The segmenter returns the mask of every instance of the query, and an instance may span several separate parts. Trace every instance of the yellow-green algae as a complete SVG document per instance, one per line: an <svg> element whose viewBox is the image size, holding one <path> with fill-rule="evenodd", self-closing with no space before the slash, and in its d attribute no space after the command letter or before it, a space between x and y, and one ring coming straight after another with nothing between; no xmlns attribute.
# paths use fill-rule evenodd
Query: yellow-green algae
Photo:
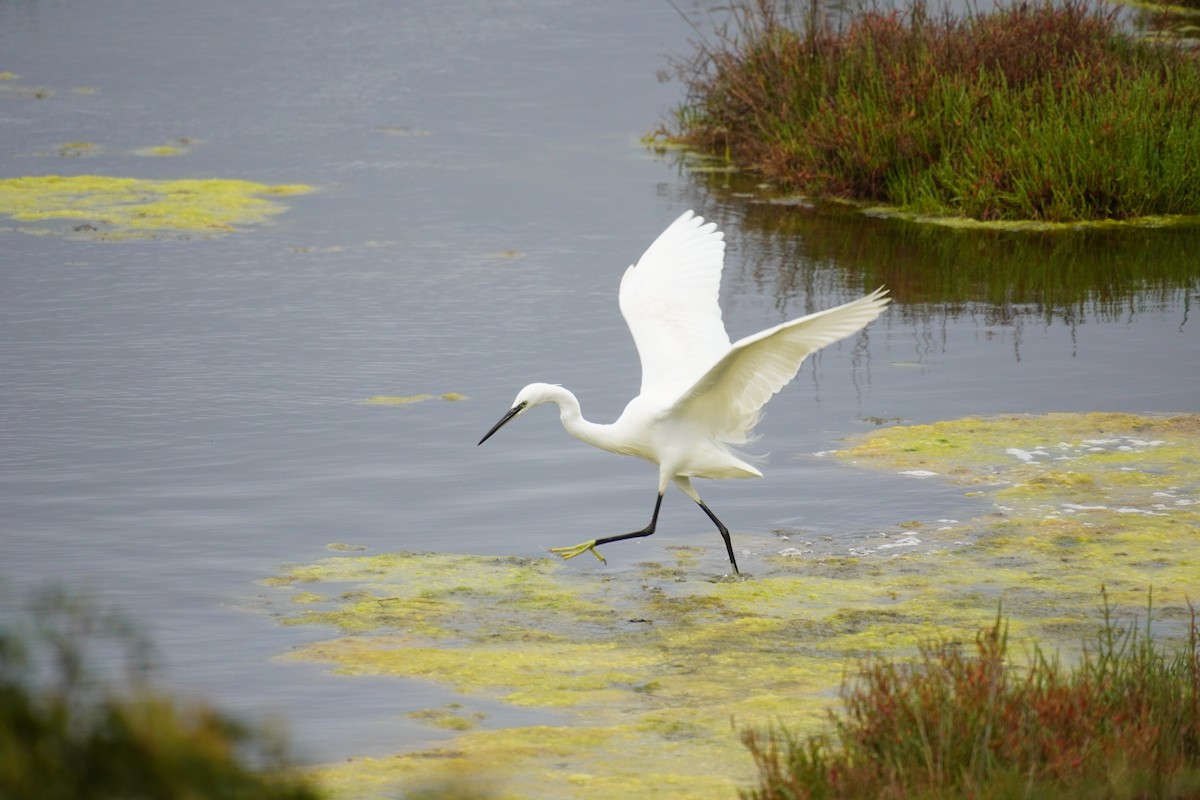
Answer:
<svg viewBox="0 0 1200 800"><path fill-rule="evenodd" d="M976 418L879 430L867 435L841 455L858 463L907 473L932 471L959 485L982 491L994 501L993 515L971 523L961 535L973 538L980 560L989 565L986 575L967 578L982 590L1004 593L1006 606L1019 610L1016 598L1033 605L1058 603L1061 609L1068 593L1085 604L1094 604L1094 587L1102 583L1128 603L1154 589L1160 619L1182 614L1185 593L1200 590L1200 415L1146 416L1112 413ZM961 583L963 576L949 573L945 583ZM1015 579L1021 582L1016 590L1008 590Z"/></svg>
<svg viewBox="0 0 1200 800"><path fill-rule="evenodd" d="M406 405L431 400L434 396L431 394L416 394L418 395L400 396L389 396L379 395L368 398L364 401L366 404L377 405Z"/></svg>
<svg viewBox="0 0 1200 800"><path fill-rule="evenodd" d="M406 396L395 396L377 395L366 399L364 403L372 405L408 405L434 399L435 395L426 393ZM439 398L444 401L453 402L465 399L465 395L455 392L448 392L440 395Z"/></svg>
<svg viewBox="0 0 1200 800"><path fill-rule="evenodd" d="M754 579L721 583L702 566L724 559L720 543L661 549L664 559L626 572L579 568L552 560L406 553L334 558L287 569L265 582L302 597L304 602L275 604L283 622L325 624L341 634L300 648L291 657L329 663L337 672L418 678L555 715L558 724L491 728L496 719L433 748L330 766L317 773L337 797L382 797L439 781L448 773L478 777L496 796L525 798L665 796L685 798L729 797L756 778L738 730L782 722L801 734L823 724L844 675L866 654L903 657L934 637L966 641L994 620L1001 600L1015 640L1033 638L1070 656L1094 630L1102 583L1120 614L1143 612L1152 586L1156 618L1166 638L1182 632L1188 590L1196 595L1200 563L1200 416L1146 417L1118 414L1055 415L977 419L882 429L864 436L839 454L846 460L903 473L935 473L992 502L977 519L958 522L900 519L878 547L807 557L766 556L753 565ZM923 547L884 549L898 537L920 539ZM780 543L741 535L742 542L777 551Z"/></svg>
<svg viewBox="0 0 1200 800"><path fill-rule="evenodd" d="M1110 218L1056 222L1037 220L982 220L970 217L925 214L907 211L898 207L875 205L861 205L860 210L867 215L900 219L919 224L930 224L950 228L1026 232L1048 232L1099 229L1158 228L1177 226L1200 226L1200 215L1149 215L1118 220Z"/></svg>
<svg viewBox="0 0 1200 800"><path fill-rule="evenodd" d="M150 157L172 157L186 154L194 144L200 143L200 140L190 137L180 137L163 144L136 148L132 151L134 155Z"/></svg>
<svg viewBox="0 0 1200 800"><path fill-rule="evenodd" d="M0 179L0 213L20 223L42 223L65 220L75 223L62 230L34 224L19 225L14 229L29 233L54 233L109 239L131 239L178 235L220 236L244 226L261 223L287 209L277 199L312 191L309 185L269 185L247 181L220 179L152 180L90 175L65 177L52 175Z"/></svg>
<svg viewBox="0 0 1200 800"><path fill-rule="evenodd" d="M165 144L167 145L160 145L143 147L134 149L133 153L140 156L161 157L179 156L187 152L186 148L179 145Z"/></svg>
<svg viewBox="0 0 1200 800"><path fill-rule="evenodd" d="M448 707L433 709L424 709L408 713L409 718L423 722L434 727L450 730L468 730L476 727L488 716L480 712L468 713L460 712L461 704L448 704Z"/></svg>

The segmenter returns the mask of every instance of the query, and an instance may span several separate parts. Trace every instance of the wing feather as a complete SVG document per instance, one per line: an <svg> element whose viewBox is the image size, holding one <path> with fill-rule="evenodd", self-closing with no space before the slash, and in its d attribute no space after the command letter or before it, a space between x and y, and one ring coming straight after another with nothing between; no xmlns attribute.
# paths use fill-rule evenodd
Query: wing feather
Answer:
<svg viewBox="0 0 1200 800"><path fill-rule="evenodd" d="M730 342L722 321L718 298L725 245L722 233L689 210L674 221L649 247L634 266L628 268L622 279L619 296L620 308L635 341L642 367L641 394L661 396L671 402L696 382L729 348Z"/></svg>
<svg viewBox="0 0 1200 800"><path fill-rule="evenodd" d="M680 398L671 412L703 424L716 438L733 443L744 442L757 421L762 406L795 377L803 361L810 353L857 332L879 316L890 302L883 287L871 294L840 306L786 322L740 340Z"/></svg>

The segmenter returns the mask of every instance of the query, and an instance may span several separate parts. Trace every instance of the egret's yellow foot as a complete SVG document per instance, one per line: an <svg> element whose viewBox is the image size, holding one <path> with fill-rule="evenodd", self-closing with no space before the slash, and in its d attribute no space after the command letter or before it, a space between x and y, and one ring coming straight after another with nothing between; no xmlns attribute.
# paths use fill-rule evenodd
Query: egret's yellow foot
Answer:
<svg viewBox="0 0 1200 800"><path fill-rule="evenodd" d="M558 548L549 548L549 552L556 554L565 560L570 559L583 553L589 551L598 559L603 563L607 564L606 560L596 549L596 543L594 539L574 546Z"/></svg>

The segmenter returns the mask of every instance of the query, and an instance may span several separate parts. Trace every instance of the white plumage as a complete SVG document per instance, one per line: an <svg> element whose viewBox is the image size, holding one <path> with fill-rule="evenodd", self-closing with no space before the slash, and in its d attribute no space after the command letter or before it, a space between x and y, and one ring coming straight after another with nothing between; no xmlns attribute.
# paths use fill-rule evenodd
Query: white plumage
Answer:
<svg viewBox="0 0 1200 800"><path fill-rule="evenodd" d="M478 442L482 444L506 423L538 405L557 403L564 428L575 438L609 451L643 458L659 466L658 493L652 520L641 530L550 550L568 559L588 550L602 560L595 548L600 544L653 534L667 484L672 482L701 507L721 532L734 572L737 567L728 531L701 499L690 478L748 478L762 475L730 446L746 443L765 403L795 377L806 355L859 331L882 313L889 301L883 288L852 302L777 325L731 344L723 324L718 299L725 244L715 225L688 211L671 224L624 274L619 291L619 306L635 341L642 367L641 390L612 425L596 424L583 419L577 397L560 386L536 382L521 389L507 414Z"/></svg>

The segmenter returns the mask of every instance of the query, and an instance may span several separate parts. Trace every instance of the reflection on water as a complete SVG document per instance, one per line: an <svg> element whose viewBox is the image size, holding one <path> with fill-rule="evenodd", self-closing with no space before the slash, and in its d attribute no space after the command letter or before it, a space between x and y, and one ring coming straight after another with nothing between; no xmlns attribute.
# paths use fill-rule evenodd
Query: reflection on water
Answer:
<svg viewBox="0 0 1200 800"><path fill-rule="evenodd" d="M1113 230L1100 229L1044 233L967 230L945 231L932 226L900 221L867 219L857 213L829 207L811 209L757 203L746 205L743 226L763 232L760 270L773 270L772 264L788 265L778 279L790 292L805 265L835 265L866 285L886 284L900 303L909 305L937 303L947 309L967 303L987 303L995 319L1013 321L1026 316L1077 324L1090 318L1111 322L1145 310L1181 309L1180 324L1185 325L1190 294L1200 285L1200 229L1188 228Z"/></svg>
<svg viewBox="0 0 1200 800"><path fill-rule="evenodd" d="M839 285L888 286L903 313L950 314L970 303L986 305L988 323L1018 325L1024 320L1059 321L1069 325L1126 320L1145 312L1166 312L1184 329L1200 280L1200 225L1135 228L1089 228L1043 232L978 229L954 229L864 214L848 206L772 200L749 176L704 170L688 171L689 158L674 156L681 173L689 176L701 197L718 200L745 233L743 273L764 285L770 285L781 303L786 297L827 295Z"/></svg>
<svg viewBox="0 0 1200 800"><path fill-rule="evenodd" d="M1134 29L1143 36L1179 41L1181 45L1194 47L1200 44L1200 4L1194 0L1127 0L1121 3L1129 8L1128 16Z"/></svg>
<svg viewBox="0 0 1200 800"><path fill-rule="evenodd" d="M690 185L679 192L688 202L718 209L716 217L739 232L731 238L732 287L726 292L733 306L752 296L769 298L778 318L820 309L823 297L844 300L879 285L889 286L896 301L891 311L855 345L871 366L868 376L889 416L922 419L993 412L1063 410L1191 410L1200 387L1200 373L1194 367L1194 351L1200 339L1192 309L1200 295L1200 231L1199 227L1097 228L1035 233L980 229L951 229L865 214L843 206L774 199L750 176L720 170L690 169L691 157L665 156ZM921 376L904 376L881 365L885 361L917 369ZM879 327L887 327L887 342L881 342Z"/></svg>

